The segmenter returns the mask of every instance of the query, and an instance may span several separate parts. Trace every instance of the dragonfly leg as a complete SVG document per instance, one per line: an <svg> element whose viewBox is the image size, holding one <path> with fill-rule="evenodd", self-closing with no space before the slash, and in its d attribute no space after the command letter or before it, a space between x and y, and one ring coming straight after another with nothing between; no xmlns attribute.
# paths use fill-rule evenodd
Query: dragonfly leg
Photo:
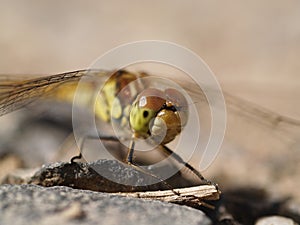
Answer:
<svg viewBox="0 0 300 225"><path fill-rule="evenodd" d="M183 160L180 156L173 151L171 149L164 145L162 145L160 149L162 149L166 154L170 156L174 159L179 163L182 164L195 174L201 181L203 181L208 184L213 184L211 185L217 186L217 185L206 179L202 176L202 174L191 165Z"/></svg>
<svg viewBox="0 0 300 225"><path fill-rule="evenodd" d="M85 141L88 139L97 139L97 140L99 139L109 141L119 141L119 139L117 137L113 136L104 136L94 135L88 134L90 135L85 135L85 136L81 138L79 146L79 149L80 151L78 155L72 157L70 161L72 163L74 163L75 160L83 158L82 157L82 153Z"/></svg>
<svg viewBox="0 0 300 225"><path fill-rule="evenodd" d="M129 146L126 161L126 163L135 169L139 171L156 179L163 184L169 189L173 191L174 194L179 195L179 193L178 193L173 190L174 188L163 179L156 175L152 173L151 172L144 169L133 162L133 156L135 143L133 138L130 143Z"/></svg>
<svg viewBox="0 0 300 225"><path fill-rule="evenodd" d="M133 164L133 155L135 143L133 138L130 142L128 149L128 151L126 159L126 163L129 164Z"/></svg>

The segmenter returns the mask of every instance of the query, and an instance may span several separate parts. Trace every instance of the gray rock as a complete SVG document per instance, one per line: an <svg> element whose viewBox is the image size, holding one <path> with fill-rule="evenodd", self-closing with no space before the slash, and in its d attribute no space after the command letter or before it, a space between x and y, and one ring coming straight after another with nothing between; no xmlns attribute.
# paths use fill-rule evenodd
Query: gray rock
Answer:
<svg viewBox="0 0 300 225"><path fill-rule="evenodd" d="M103 224L107 225L118 224L148 225L153 224L171 224L176 225L187 224L191 225L196 224L211 224L210 220L199 210L194 209L184 206L153 201L116 196L111 196L110 194L83 190L78 190L66 187L53 187L47 188L34 185L2 185L0 188L0 225L8 225L12 224L17 225L30 224L51 225L86 224L90 225Z"/></svg>
<svg viewBox="0 0 300 225"><path fill-rule="evenodd" d="M267 216L269 217L264 217L259 219L255 224L256 225L296 225L296 223L291 219L286 217L278 216Z"/></svg>
<svg viewBox="0 0 300 225"><path fill-rule="evenodd" d="M87 163L70 163L66 162L49 164L44 166L31 177L19 177L19 174L12 174L6 177L2 182L4 184L34 184L47 187L56 186L67 186L78 189L106 192L121 192L158 190L191 186L195 183L186 179L178 172L172 177L163 182L149 174L142 172L131 166L126 165L114 160L107 160L103 159L95 162Z"/></svg>

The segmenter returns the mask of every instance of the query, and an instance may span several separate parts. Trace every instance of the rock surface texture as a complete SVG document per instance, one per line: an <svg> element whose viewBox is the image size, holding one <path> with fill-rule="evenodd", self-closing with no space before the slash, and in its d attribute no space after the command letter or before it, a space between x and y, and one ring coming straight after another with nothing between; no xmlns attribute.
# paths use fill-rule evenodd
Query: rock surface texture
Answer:
<svg viewBox="0 0 300 225"><path fill-rule="evenodd" d="M189 207L155 201L149 201L145 200L115 196L111 196L110 194L90 191L77 190L66 187L55 187L47 188L34 185L2 185L0 188L0 225L6 225L13 224L18 225L29 224L52 225L63 224L61 225L85 224L89 225L96 224L103 224L107 225L118 224L139 224L143 225L158 224L172 224L176 225L187 224L193 225L194 224L211 224L210 220L200 211Z"/></svg>

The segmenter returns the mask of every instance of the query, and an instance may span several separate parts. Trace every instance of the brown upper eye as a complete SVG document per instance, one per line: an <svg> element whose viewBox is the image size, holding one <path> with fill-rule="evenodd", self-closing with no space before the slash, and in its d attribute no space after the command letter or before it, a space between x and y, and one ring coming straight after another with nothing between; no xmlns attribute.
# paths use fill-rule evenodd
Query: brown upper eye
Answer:
<svg viewBox="0 0 300 225"><path fill-rule="evenodd" d="M162 106L166 101L166 97L164 93L160 90L152 88L148 88L141 92L138 97L138 102L139 108L149 109L157 112L158 111L160 110Z"/></svg>

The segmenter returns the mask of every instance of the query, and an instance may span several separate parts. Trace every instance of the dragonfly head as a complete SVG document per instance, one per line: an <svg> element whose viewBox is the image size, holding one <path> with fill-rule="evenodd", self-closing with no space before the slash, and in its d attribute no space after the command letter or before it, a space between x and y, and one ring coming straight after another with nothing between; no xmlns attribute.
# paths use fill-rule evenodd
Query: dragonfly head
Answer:
<svg viewBox="0 0 300 225"><path fill-rule="evenodd" d="M184 96L174 89L168 89L163 92L163 91L153 88L148 88L141 92L136 99L131 109L129 119L131 128L134 132L135 136L145 138L151 136L154 141L159 142L159 144L164 144L168 143L174 139L181 132L182 128L186 123L187 119L187 110L182 110L187 108L187 104L184 103L184 107L182 107L182 103L187 100L185 100Z"/></svg>

